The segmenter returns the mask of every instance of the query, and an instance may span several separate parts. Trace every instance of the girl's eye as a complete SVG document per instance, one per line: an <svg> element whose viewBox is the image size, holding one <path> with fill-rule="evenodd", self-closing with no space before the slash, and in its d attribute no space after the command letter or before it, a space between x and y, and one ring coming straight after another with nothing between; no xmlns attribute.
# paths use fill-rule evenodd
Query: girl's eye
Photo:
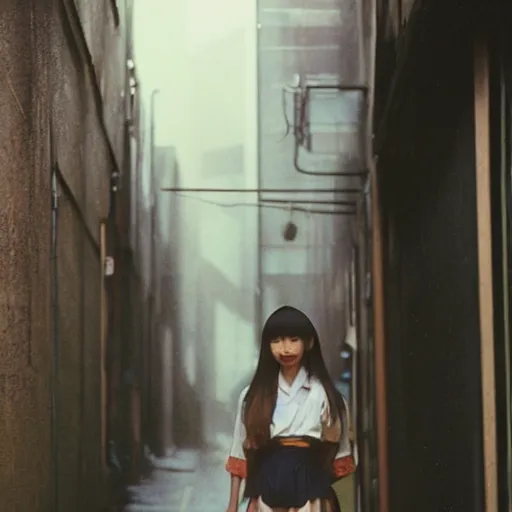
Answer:
<svg viewBox="0 0 512 512"><path fill-rule="evenodd" d="M270 341L271 344L275 344L279 342L279 339L274 339Z"/></svg>
<svg viewBox="0 0 512 512"><path fill-rule="evenodd" d="M293 342L299 342L300 340L300 338L296 337L292 337L291 340Z"/></svg>

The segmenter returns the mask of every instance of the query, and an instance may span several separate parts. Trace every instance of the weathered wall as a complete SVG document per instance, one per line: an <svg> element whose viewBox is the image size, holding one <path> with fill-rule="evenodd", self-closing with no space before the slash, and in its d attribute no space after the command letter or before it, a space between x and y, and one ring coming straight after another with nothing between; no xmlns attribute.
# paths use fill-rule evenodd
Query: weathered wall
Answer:
<svg viewBox="0 0 512 512"><path fill-rule="evenodd" d="M100 354L100 291L99 222L109 214L110 175L115 166L94 95L94 76L86 66L88 46L81 43L79 20L73 14L72 3L39 1L22 3L10 2L3 6L0 21L3 36L0 45L6 76L0 95L3 113L0 207L0 281L0 330L1 334L0 399L3 412L0 424L0 509L24 512L51 512L69 510L98 510L107 503L101 464ZM125 85L123 73L115 70L126 66L120 47L110 43L100 50L105 85L104 106L116 144L121 150L124 116L113 91L119 96ZM53 260L51 240L52 226L50 181L52 168L57 168L58 198L56 233L57 245ZM105 34L105 38L116 39L117 29L105 15L89 25L90 34ZM52 445L51 390L56 394L56 444ZM52 286L58 291L55 324L52 315ZM57 362L57 373L52 373L52 355Z"/></svg>
<svg viewBox="0 0 512 512"><path fill-rule="evenodd" d="M108 216L109 208L111 173L116 169L116 162L112 158L112 147L102 119L103 112L110 111L109 121L114 120L118 128L113 140L119 152L119 142L123 136L124 112L119 110L118 100L114 100L105 92L114 88L119 92L124 89L124 76L107 75L104 69L124 67L124 60L107 46L92 55L96 58L94 70L87 65L91 49L81 37L79 18L74 17L72 3L58 11L58 21L53 32L54 67L53 72L53 121L56 159L60 173L61 199L58 209L57 237L59 241L57 255L59 302L59 320L58 331L61 350L59 365L59 400L57 404L58 426L59 478L58 482L59 504L62 510L78 509L82 506L97 508L106 498L104 490L100 486L103 477L101 433L100 324L100 291L99 222ZM95 41L118 31L107 11L102 17L91 17L87 28ZM96 94L97 79L103 84L101 96Z"/></svg>
<svg viewBox="0 0 512 512"><path fill-rule="evenodd" d="M124 100L127 93L124 87L124 83L127 69L126 64L126 42L127 28L125 22L128 4L125 0L119 1L92 2L85 0L76 0L77 6L84 33L95 71L99 90L103 100L103 114L114 153L120 163L123 158L123 132L118 120L124 116Z"/></svg>
<svg viewBox="0 0 512 512"><path fill-rule="evenodd" d="M82 317L83 335L81 350L82 377L81 392L81 419L80 486L80 493L81 505L84 511L93 510L106 501L102 471L98 470L102 465L101 437L101 424L99 412L101 405L101 375L100 360L101 352L98 333L101 329L100 306L99 299L101 291L101 281L97 278L101 273L101 266L100 255L95 244L89 237L85 237L82 245L83 249L83 302L85 306Z"/></svg>
<svg viewBox="0 0 512 512"><path fill-rule="evenodd" d="M99 305L99 255L97 246L84 232L84 226L69 194L62 190L58 213L57 277L59 294L58 303L59 314L57 334L60 346L57 414L58 424L58 475L59 503L60 510L73 509L77 510L98 509L102 501L102 489L100 420L99 335L100 314Z"/></svg>
<svg viewBox="0 0 512 512"><path fill-rule="evenodd" d="M13 1L3 2L0 18L1 37L0 50L4 71L0 96L3 122L1 130L0 201L0 325L0 475L0 506L3 510L45 512L52 511L50 419L51 332L50 255L50 216L48 123L50 98L48 85L49 71L48 51L52 1L20 2Z"/></svg>

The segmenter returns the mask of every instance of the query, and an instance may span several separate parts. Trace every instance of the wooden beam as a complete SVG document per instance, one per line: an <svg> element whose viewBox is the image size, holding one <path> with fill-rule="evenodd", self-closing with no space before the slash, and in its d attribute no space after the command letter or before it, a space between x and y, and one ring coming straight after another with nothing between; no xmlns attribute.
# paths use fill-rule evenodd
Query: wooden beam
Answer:
<svg viewBox="0 0 512 512"><path fill-rule="evenodd" d="M107 332L108 324L107 296L105 286L105 262L107 253L106 222L100 223L100 291L100 365L101 421L101 462L103 471L105 475L108 473L107 456L107 447L108 399L106 359Z"/></svg>
<svg viewBox="0 0 512 512"><path fill-rule="evenodd" d="M474 96L476 171L478 250L480 321L483 438L485 494L485 512L498 512L497 473L496 409L495 400L495 365L493 293L492 246L491 217L490 152L489 63L488 48L479 40L475 46Z"/></svg>

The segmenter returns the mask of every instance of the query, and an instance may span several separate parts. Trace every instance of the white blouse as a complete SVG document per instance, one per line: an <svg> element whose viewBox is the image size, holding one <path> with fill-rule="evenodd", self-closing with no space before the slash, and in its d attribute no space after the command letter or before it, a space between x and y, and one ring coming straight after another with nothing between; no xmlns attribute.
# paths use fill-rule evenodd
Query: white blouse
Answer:
<svg viewBox="0 0 512 512"><path fill-rule="evenodd" d="M305 369L302 367L291 386L279 375L277 399L271 427L271 437L284 436L307 436L322 440L325 427L329 425L329 403L324 387L317 378L309 378ZM233 440L229 456L233 458L245 460L245 456L243 447L246 436L246 432L242 417L243 402L249 387L246 387L242 392L239 399L234 431ZM346 413L341 420L341 436L339 449L335 459L340 459L351 455L350 443L348 437L349 427L349 419Z"/></svg>

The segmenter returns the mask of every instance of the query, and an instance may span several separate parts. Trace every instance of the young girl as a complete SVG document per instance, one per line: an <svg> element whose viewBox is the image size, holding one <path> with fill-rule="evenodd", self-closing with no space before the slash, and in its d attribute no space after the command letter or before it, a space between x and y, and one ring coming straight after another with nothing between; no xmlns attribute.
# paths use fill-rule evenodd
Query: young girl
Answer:
<svg viewBox="0 0 512 512"><path fill-rule="evenodd" d="M231 474L231 491L227 512L237 512L241 482L245 480L245 497L249 499L248 512L339 512L339 505L331 485L338 479L354 471L348 436L348 419L346 405L330 379L322 356L317 332L307 316L293 307L286 306L280 308L269 317L263 329L258 365L250 386L242 391L236 418L233 443L225 469Z"/></svg>

